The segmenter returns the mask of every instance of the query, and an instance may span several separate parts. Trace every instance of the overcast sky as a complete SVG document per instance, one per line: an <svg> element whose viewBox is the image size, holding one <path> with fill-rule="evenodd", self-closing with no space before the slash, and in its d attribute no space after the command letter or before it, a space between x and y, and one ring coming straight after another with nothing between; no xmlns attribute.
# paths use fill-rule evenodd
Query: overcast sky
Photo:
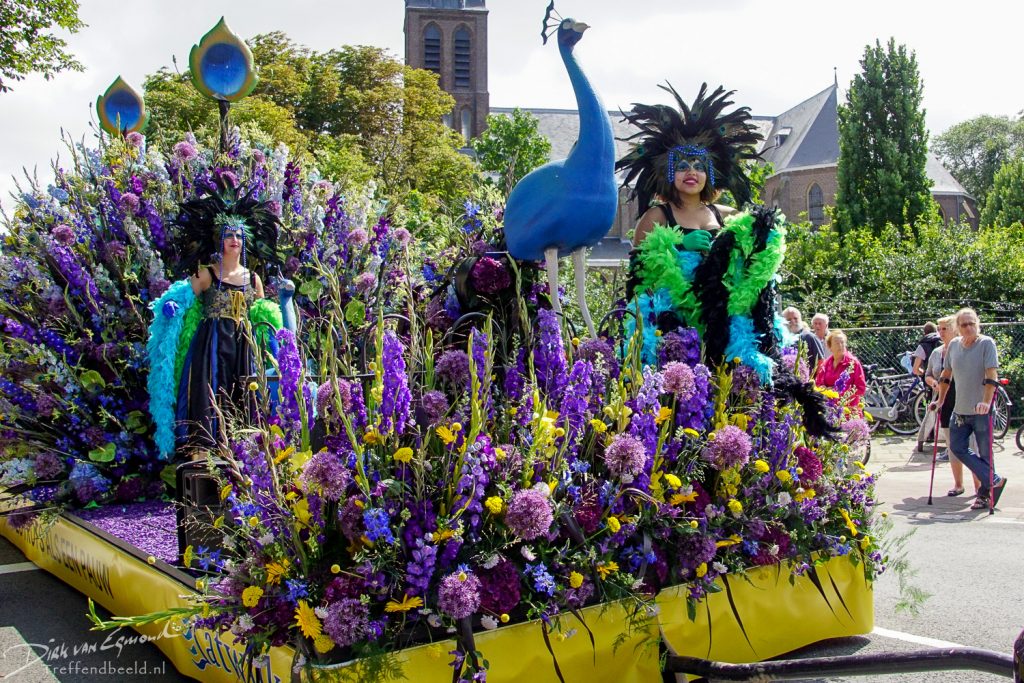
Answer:
<svg viewBox="0 0 1024 683"><path fill-rule="evenodd" d="M579 60L608 108L628 108L632 102L667 101L655 84L669 80L684 97L691 99L702 81L736 90L735 101L762 115L776 115L830 85L835 67L842 93L857 71L866 44L892 37L915 51L924 84L924 103L932 136L976 114L1015 115L1023 108L1016 75L1023 64L1019 22L1009 15L1011 3L977 0L973 2L872 0L838 3L786 0L769 3L749 0L558 0L558 11L592 26L575 50ZM81 0L80 18L89 26L67 40L86 71L62 74L49 81L34 76L13 84L15 91L0 95L0 201L10 209L11 176L38 165L41 179L49 176L49 162L60 150L61 127L77 138L87 133L94 101L119 74L140 90L143 77L176 60L182 70L187 66L189 48L224 15L230 27L243 38L280 29L298 43L319 51L346 44L377 45L404 59L404 0L286 0L140 0L127 4L96 0ZM491 106L576 108L572 92L553 43L542 47L539 32L547 0L489 0L489 86Z"/></svg>

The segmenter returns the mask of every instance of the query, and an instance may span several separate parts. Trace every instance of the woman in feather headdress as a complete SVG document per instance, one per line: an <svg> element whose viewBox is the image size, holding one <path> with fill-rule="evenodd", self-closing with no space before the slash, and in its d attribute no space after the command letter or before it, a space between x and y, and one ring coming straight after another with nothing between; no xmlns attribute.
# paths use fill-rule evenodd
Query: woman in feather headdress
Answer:
<svg viewBox="0 0 1024 683"><path fill-rule="evenodd" d="M656 224L679 228L684 236L684 247L691 251L708 251L713 233L724 225L723 216L734 213L735 209L714 203L724 190L731 190L737 206L742 207L751 197L750 180L746 173L745 162L759 158L754 146L762 139L750 121L749 109L743 106L727 114L723 110L734 103L728 99L732 94L720 86L707 97L707 84L703 84L693 104L688 106L669 83L660 87L673 95L678 106L634 104L632 111L624 114L626 120L641 130L624 140L634 143L631 151L617 162L616 169L626 171L625 184L635 182L632 195L638 198L641 214L634 233L634 245L639 245ZM662 202L652 206L651 201L656 198Z"/></svg>
<svg viewBox="0 0 1024 683"><path fill-rule="evenodd" d="M224 173L215 180L217 188L183 204L177 219L178 273L186 278L176 282L154 306L157 314L150 331L150 409L157 426L157 443L165 458L175 451L180 455L212 449L222 440L221 415L245 415L253 409L246 386L256 372L251 341L254 337L253 327L262 320L279 329L282 317L277 303L265 300L263 282L254 269L278 264L277 243L279 221L270 204L240 191L232 175Z"/></svg>

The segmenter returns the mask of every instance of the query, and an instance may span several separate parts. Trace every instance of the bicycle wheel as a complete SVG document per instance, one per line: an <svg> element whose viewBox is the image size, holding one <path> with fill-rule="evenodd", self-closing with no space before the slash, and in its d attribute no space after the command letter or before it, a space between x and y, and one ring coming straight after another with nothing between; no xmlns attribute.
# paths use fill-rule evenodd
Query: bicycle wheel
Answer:
<svg viewBox="0 0 1024 683"><path fill-rule="evenodd" d="M916 420L913 408L905 404L900 404L898 408L896 419L888 423L889 428L898 435L909 435L917 432L920 426Z"/></svg>
<svg viewBox="0 0 1024 683"><path fill-rule="evenodd" d="M1016 433L1016 444L1019 451L1024 451L1024 425L1022 425Z"/></svg>
<svg viewBox="0 0 1024 683"><path fill-rule="evenodd" d="M1010 412L1011 404L1008 396L1002 387L998 387L995 396L995 400L993 406L993 438L1000 439L1005 436L1009 428Z"/></svg>
<svg viewBox="0 0 1024 683"><path fill-rule="evenodd" d="M923 424L928 411L928 406L930 402L930 395L925 392L920 392L913 404L914 415L919 427Z"/></svg>

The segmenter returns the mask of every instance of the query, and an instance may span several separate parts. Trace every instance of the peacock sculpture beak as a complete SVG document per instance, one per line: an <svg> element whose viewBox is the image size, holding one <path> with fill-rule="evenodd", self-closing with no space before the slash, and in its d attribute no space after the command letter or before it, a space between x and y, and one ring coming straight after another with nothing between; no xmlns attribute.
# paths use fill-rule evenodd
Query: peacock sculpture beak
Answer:
<svg viewBox="0 0 1024 683"><path fill-rule="evenodd" d="M571 25L571 29L581 34L591 26L583 22L575 22Z"/></svg>

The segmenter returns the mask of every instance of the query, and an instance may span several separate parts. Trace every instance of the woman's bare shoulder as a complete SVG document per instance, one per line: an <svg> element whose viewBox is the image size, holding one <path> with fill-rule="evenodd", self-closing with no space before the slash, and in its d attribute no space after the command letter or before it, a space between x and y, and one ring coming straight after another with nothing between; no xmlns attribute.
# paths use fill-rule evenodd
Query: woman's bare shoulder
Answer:
<svg viewBox="0 0 1024 683"><path fill-rule="evenodd" d="M729 206L725 205L715 204L715 207L723 217L725 216L732 215L738 213L738 210L734 207Z"/></svg>

